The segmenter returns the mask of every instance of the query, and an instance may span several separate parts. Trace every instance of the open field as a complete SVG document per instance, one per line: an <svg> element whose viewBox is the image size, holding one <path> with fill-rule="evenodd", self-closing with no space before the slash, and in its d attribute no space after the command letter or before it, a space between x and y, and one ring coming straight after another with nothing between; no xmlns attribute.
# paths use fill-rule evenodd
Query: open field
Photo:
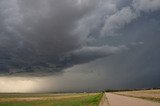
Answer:
<svg viewBox="0 0 160 106"><path fill-rule="evenodd" d="M128 91L118 92L114 93L117 94L127 96L140 98L154 101L159 102L160 102L160 90L141 90L139 91Z"/></svg>
<svg viewBox="0 0 160 106"><path fill-rule="evenodd" d="M98 106L99 103L103 94L101 93L74 93L72 94L0 94L0 106Z"/></svg>
<svg viewBox="0 0 160 106"><path fill-rule="evenodd" d="M108 101L105 101L109 103L107 105L107 103L104 105L100 105L103 106L160 106L160 103L158 103L156 102L143 99L131 97L126 96L118 95L114 93L106 93L106 98L107 96Z"/></svg>

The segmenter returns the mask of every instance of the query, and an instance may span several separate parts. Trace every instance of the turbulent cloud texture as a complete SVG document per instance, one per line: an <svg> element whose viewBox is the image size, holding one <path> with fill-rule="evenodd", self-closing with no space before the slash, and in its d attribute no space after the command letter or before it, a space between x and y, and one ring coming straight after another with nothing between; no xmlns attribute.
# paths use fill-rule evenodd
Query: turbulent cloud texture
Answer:
<svg viewBox="0 0 160 106"><path fill-rule="evenodd" d="M95 6L94 1L91 3L87 3L90 1L83 1L79 2L76 0L67 0L63 1L55 0L34 0L36 1L30 0L26 1L20 0L13 0L5 1L7 0L2 0L0 3L1 10L0 14L1 20L0 19L1 25L1 30L0 39L1 43L0 47L1 53L1 72L3 71L9 73L28 71L34 71L34 66L38 71L42 67L46 67L52 69L50 70L56 71L60 68L68 67L66 65L61 63L59 59L63 56L68 52L78 48L81 46L81 42L79 42L79 36L72 35L72 31L76 25L76 21L89 11ZM50 62L52 65L51 67Z"/></svg>
<svg viewBox="0 0 160 106"><path fill-rule="evenodd" d="M2 74L29 73L36 75L42 75L48 73L55 73L62 72L62 70L73 66L79 64L87 63L100 58L106 57L119 52L130 48L131 47L126 45L132 45L132 42L111 45L107 42L103 42L99 39L107 39L108 36L123 35L121 32L126 26L139 19L145 15L153 13L159 11L160 4L159 0L95 0L29 0L1 0L0 3L0 73ZM138 40L133 44L137 44Z"/></svg>

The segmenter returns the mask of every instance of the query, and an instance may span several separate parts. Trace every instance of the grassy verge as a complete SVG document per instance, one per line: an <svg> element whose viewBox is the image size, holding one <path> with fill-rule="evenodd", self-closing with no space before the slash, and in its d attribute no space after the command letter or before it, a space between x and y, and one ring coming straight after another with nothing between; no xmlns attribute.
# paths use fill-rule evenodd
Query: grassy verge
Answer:
<svg viewBox="0 0 160 106"><path fill-rule="evenodd" d="M139 98L149 100L160 103L160 98L147 97L137 97Z"/></svg>
<svg viewBox="0 0 160 106"><path fill-rule="evenodd" d="M131 91L117 92L113 92L116 94L124 96L132 97L144 99L149 100L156 102L159 102L160 104L160 90L141 90L139 91Z"/></svg>
<svg viewBox="0 0 160 106"><path fill-rule="evenodd" d="M75 97L63 98L63 97L59 99L49 99L45 98L44 100L40 100L28 101L18 101L4 102L0 102L0 106L98 106L99 103L103 94L101 93L97 93L93 95L91 94L85 94L81 96L77 97Z"/></svg>
<svg viewBox="0 0 160 106"><path fill-rule="evenodd" d="M128 95L123 94L113 93L115 94L123 96L127 96L130 97L143 99L152 101L160 103L160 98L148 97L140 97Z"/></svg>

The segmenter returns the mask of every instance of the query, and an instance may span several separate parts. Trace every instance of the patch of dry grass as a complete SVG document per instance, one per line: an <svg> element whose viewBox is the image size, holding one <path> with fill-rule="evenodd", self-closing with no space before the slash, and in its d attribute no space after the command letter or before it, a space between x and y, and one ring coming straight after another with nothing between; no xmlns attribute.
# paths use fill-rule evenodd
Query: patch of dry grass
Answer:
<svg viewBox="0 0 160 106"><path fill-rule="evenodd" d="M17 95L17 93L15 96L7 97L0 97L0 102L13 102L18 101L16 102L27 101L25 102L30 101L45 100L57 100L70 98L74 98L87 96L91 95L89 96L94 95L98 94L96 93L81 93L75 94L77 93L73 94L75 93L71 94L57 94L53 95L49 94L47 97L47 95L43 96L45 95L39 96L41 95L36 96L35 94L30 94L30 98L29 95L23 97L22 94Z"/></svg>
<svg viewBox="0 0 160 106"><path fill-rule="evenodd" d="M1 96L0 99L0 106L98 106L99 103L101 99L102 95L102 93L75 93L71 94L48 94L48 96L43 94L40 97L40 94L12 94L11 96L8 94L4 97Z"/></svg>
<svg viewBox="0 0 160 106"><path fill-rule="evenodd" d="M127 96L140 98L145 99L151 100L155 101L160 102L160 90L141 90L139 91L129 91L119 92L115 92L115 94L117 94Z"/></svg>

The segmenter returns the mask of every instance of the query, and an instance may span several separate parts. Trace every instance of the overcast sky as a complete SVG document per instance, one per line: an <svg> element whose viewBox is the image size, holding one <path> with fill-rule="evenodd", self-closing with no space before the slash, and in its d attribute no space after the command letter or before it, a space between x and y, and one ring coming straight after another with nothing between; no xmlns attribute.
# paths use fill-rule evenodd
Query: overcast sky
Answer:
<svg viewBox="0 0 160 106"><path fill-rule="evenodd" d="M110 88L120 89L123 88L145 88L160 87L160 17L160 0L1 0L0 3L0 87L1 85L0 92L48 92L53 91L57 92L62 91L91 91L102 90Z"/></svg>

